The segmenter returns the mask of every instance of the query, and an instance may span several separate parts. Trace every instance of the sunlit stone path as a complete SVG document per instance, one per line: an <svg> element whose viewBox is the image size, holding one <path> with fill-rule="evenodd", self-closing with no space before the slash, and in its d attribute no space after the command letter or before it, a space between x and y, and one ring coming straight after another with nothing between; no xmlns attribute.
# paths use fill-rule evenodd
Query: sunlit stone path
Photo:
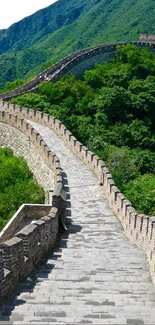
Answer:
<svg viewBox="0 0 155 325"><path fill-rule="evenodd" d="M155 291L151 282L144 252L128 241L123 232L121 225L108 206L106 199L103 192L103 188L99 186L96 178L92 172L79 160L69 150L60 139L47 128L31 122L41 134L52 151L59 157L64 174L66 193L67 191L67 214L70 222L68 229L63 235L59 247L44 266L40 268L38 274L24 284L21 285L18 293L11 298L8 304L6 304L1 320L1 324L5 324L10 323L24 325L33 324L97 324L134 325L155 324Z"/></svg>

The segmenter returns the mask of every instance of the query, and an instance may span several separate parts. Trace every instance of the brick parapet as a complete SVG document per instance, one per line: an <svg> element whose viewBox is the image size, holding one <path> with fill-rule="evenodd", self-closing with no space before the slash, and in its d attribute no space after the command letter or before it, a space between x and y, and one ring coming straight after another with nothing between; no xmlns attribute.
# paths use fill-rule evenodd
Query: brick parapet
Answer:
<svg viewBox="0 0 155 325"><path fill-rule="evenodd" d="M53 205L39 204L23 204L17 211L0 233L0 243L10 239L14 234L17 230L19 226L20 226L23 221L24 224L24 220L25 218L31 222L32 220L42 218L42 217L47 215L49 212L52 206Z"/></svg>
<svg viewBox="0 0 155 325"><path fill-rule="evenodd" d="M24 119L17 115L4 111L0 110L0 122L8 124L24 133L36 147L43 157L46 163L54 172L54 188L51 205L53 207L47 215L40 218L40 211L36 209L35 214L36 212L35 219L40 219L25 227L9 240L1 243L0 248L1 252L0 257L0 297L3 298L11 293L15 288L19 282L32 273L32 272L45 256L49 250L51 250L56 241L59 231L60 221L65 228L66 220L65 221L66 214L66 195L63 189L63 183L61 166L58 158L48 147L38 132ZM40 115L37 111L37 119L44 119L44 123L47 123L47 116ZM19 224L23 217L22 212L21 215L19 213L19 220L14 221L15 228ZM24 109L25 118L30 110ZM33 119L32 112L30 109L31 119ZM29 205L29 214L31 214L31 208ZM9 111L10 105L6 104ZM34 216L34 212L32 208L32 213Z"/></svg>
<svg viewBox="0 0 155 325"><path fill-rule="evenodd" d="M155 256L154 251L155 229L155 217L138 214L132 205L119 190L116 186L109 171L106 167L104 162L97 156L93 153L89 151L89 149L82 145L62 123L54 118L46 114L43 113L39 115L40 117L39 123L45 125L45 124L54 131L57 135L61 137L62 139L73 153L78 157L95 173L99 180L99 184L104 187L107 199L111 208L122 224L124 231L126 235L131 241L135 243L145 251L147 255L150 267L151 276L155 284ZM29 113L29 110L15 105L13 106L10 104L1 101L0 106L0 110L4 109L4 110L8 112L13 113L18 116L23 117L29 120L36 121L37 112L32 114L32 109ZM12 120L16 123L15 119Z"/></svg>
<svg viewBox="0 0 155 325"><path fill-rule="evenodd" d="M60 220L59 211L57 208L52 208L48 216L44 217L30 225L24 228L11 239L0 244L0 248L1 252L0 257L0 295L1 299L8 296L16 287L18 283L33 272L40 263L46 256L48 252L52 249L56 241L59 231L59 224Z"/></svg>
<svg viewBox="0 0 155 325"><path fill-rule="evenodd" d="M29 114L29 110L24 108L16 107L14 104L14 112L12 112L12 105L10 104L0 102L0 122L8 124L16 128L25 134L28 138L36 147L39 152L40 152L49 168L53 170L54 176L54 193L59 197L65 196L63 189L63 182L62 171L60 162L58 158L49 148L41 136L35 129L35 128L30 125L23 117L27 118L29 116L29 120L33 120L32 114L30 117ZM40 121L43 121L43 124L47 122L44 122L44 114L40 114ZM2 106L5 111L1 110ZM10 108L11 106L11 113L9 112ZM30 113L31 115L32 111L32 109Z"/></svg>
<svg viewBox="0 0 155 325"><path fill-rule="evenodd" d="M55 81L57 80L68 72L75 66L80 63L93 57L100 55L100 54L114 52L117 46L119 45L132 44L138 46L147 46L154 50L155 50L155 43L154 38L147 40L149 39L145 37L143 37L147 35L141 35L140 38L139 42L121 43L107 44L103 44L82 50L74 53L67 56L50 67L46 69L41 73L40 73L34 78L28 82L21 86L13 90L3 94L1 94L0 99L1 97L4 101L5 100L18 96L27 92L34 91L35 91L38 86L45 78L45 76L49 77L49 80Z"/></svg>
<svg viewBox="0 0 155 325"><path fill-rule="evenodd" d="M144 42L151 43L155 43L155 35L144 34L140 34L139 37L139 41Z"/></svg>

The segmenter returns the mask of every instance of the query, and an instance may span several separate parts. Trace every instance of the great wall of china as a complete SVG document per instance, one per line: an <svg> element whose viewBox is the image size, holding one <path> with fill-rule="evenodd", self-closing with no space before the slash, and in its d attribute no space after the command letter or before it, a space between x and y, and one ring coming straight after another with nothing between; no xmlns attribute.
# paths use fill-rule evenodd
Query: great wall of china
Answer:
<svg viewBox="0 0 155 325"><path fill-rule="evenodd" d="M16 288L18 283L31 274L39 265L43 258L54 245L59 232L59 223L66 227L66 216L74 218L68 232L68 248L62 246L64 257L58 257L58 261L52 262L57 273L55 278L54 269L49 273L52 284L49 291L54 300L54 310L50 305L48 298L49 308L48 312L44 307L38 291L33 290L25 300L25 310L16 304L14 299L14 314L12 313L12 322L23 324L27 324L39 321L50 323L55 317L55 323L72 324L75 314L77 323L82 322L92 323L92 319L95 318L95 324L154 324L155 316L155 294L153 286L155 282L155 216L140 215L135 210L130 201L126 199L116 186L109 171L102 160L80 143L60 121L44 113L36 111L5 102L4 100L30 90L38 84L38 76L34 83L30 83L2 96L0 103L0 146L8 145L14 150L15 154L23 155L28 161L29 150L31 149L32 161L28 162L36 177L47 193L47 202L51 208L49 213L41 218L35 210L37 220L17 233L10 232L10 226L6 231L5 237L1 241L0 248L2 253L0 257L0 294L2 298L6 297ZM116 45L106 45L84 51L79 53L66 58L45 72L49 75L55 73L52 80L69 71L75 62L83 60L85 55L90 57L102 50L114 51ZM137 42L138 46L148 46L154 50L154 43ZM37 303L39 298L39 307L34 306L32 313L30 309L33 297ZM40 164L38 169L33 163L35 155ZM18 219L13 225L15 232L19 223ZM72 296L68 294L68 290L74 290L74 284L76 288ZM149 282L148 265L153 284ZM88 292L81 291L81 282ZM78 227L83 229L81 233L84 239L79 238L80 231ZM66 250L72 255L69 260ZM52 179L46 184L48 175ZM59 294L56 288L54 282L58 284ZM58 271L62 266L63 261L63 272ZM107 243L102 242L105 235ZM124 270L120 276L120 267ZM58 301L62 304L63 310L59 305ZM44 292L45 297L49 287ZM64 289L62 294L62 280ZM46 284L46 275L43 282ZM74 283L79 282L79 287ZM80 243L77 248L77 240ZM104 304L100 303L100 297ZM109 207L105 204L107 200ZM21 292L19 298L23 297ZM147 258L146 263L144 252ZM77 266L77 257L79 261ZM94 303L99 300L98 304ZM125 236L129 239L129 243ZM91 257L93 253L93 261ZM139 285L137 289L137 281Z"/></svg>
<svg viewBox="0 0 155 325"><path fill-rule="evenodd" d="M30 91L35 91L35 90L44 79L46 75L46 77L50 81L56 81L62 76L71 72L73 68L79 65L83 62L85 62L91 60L92 58L96 58L96 61L92 61L92 65L93 67L94 63L99 63L104 59L103 55L112 55L115 51L117 46L120 45L131 44L135 45L139 47L146 46L150 48L151 50L155 52L155 42L141 41L136 42L126 43L104 44L83 50L69 55L55 64L48 68L38 75L33 79L22 86L18 88L7 93L1 95L2 100L7 100ZM87 69L91 69L91 65L90 64ZM83 72L83 70L80 66L80 70L82 70Z"/></svg>

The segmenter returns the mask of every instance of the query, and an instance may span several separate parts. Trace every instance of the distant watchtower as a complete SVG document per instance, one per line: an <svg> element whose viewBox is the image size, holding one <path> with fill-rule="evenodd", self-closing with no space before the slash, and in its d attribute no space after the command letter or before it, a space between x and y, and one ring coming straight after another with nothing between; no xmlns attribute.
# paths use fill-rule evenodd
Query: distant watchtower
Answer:
<svg viewBox="0 0 155 325"><path fill-rule="evenodd" d="M152 43L152 42L155 43L155 35L140 34L139 37L139 39L140 41Z"/></svg>

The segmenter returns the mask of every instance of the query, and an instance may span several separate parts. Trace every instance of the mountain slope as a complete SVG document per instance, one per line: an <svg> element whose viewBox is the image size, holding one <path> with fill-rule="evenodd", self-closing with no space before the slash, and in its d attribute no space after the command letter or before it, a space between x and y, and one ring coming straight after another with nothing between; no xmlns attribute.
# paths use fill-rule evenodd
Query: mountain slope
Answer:
<svg viewBox="0 0 155 325"><path fill-rule="evenodd" d="M79 17L84 10L88 10L97 3L100 1L96 0L92 0L88 2L88 0L78 0L78 4L74 1L60 0L44 9L38 11L32 15L14 24L6 30L0 30L0 54L11 50L21 50L29 46L33 45L37 42L42 40L50 34L59 29L63 26L69 25Z"/></svg>
<svg viewBox="0 0 155 325"><path fill-rule="evenodd" d="M0 69L1 73L0 78L0 87L3 86L6 80L12 81L18 78L26 78L34 75L47 65L52 63L67 54L83 48L106 42L129 41L137 40L140 33L144 33L155 34L155 20L154 22L155 11L154 0L130 0L130 2L123 0L79 0L75 2L75 0L60 0L46 8L41 10L13 25L7 30L0 30ZM43 63L47 63L44 67Z"/></svg>

